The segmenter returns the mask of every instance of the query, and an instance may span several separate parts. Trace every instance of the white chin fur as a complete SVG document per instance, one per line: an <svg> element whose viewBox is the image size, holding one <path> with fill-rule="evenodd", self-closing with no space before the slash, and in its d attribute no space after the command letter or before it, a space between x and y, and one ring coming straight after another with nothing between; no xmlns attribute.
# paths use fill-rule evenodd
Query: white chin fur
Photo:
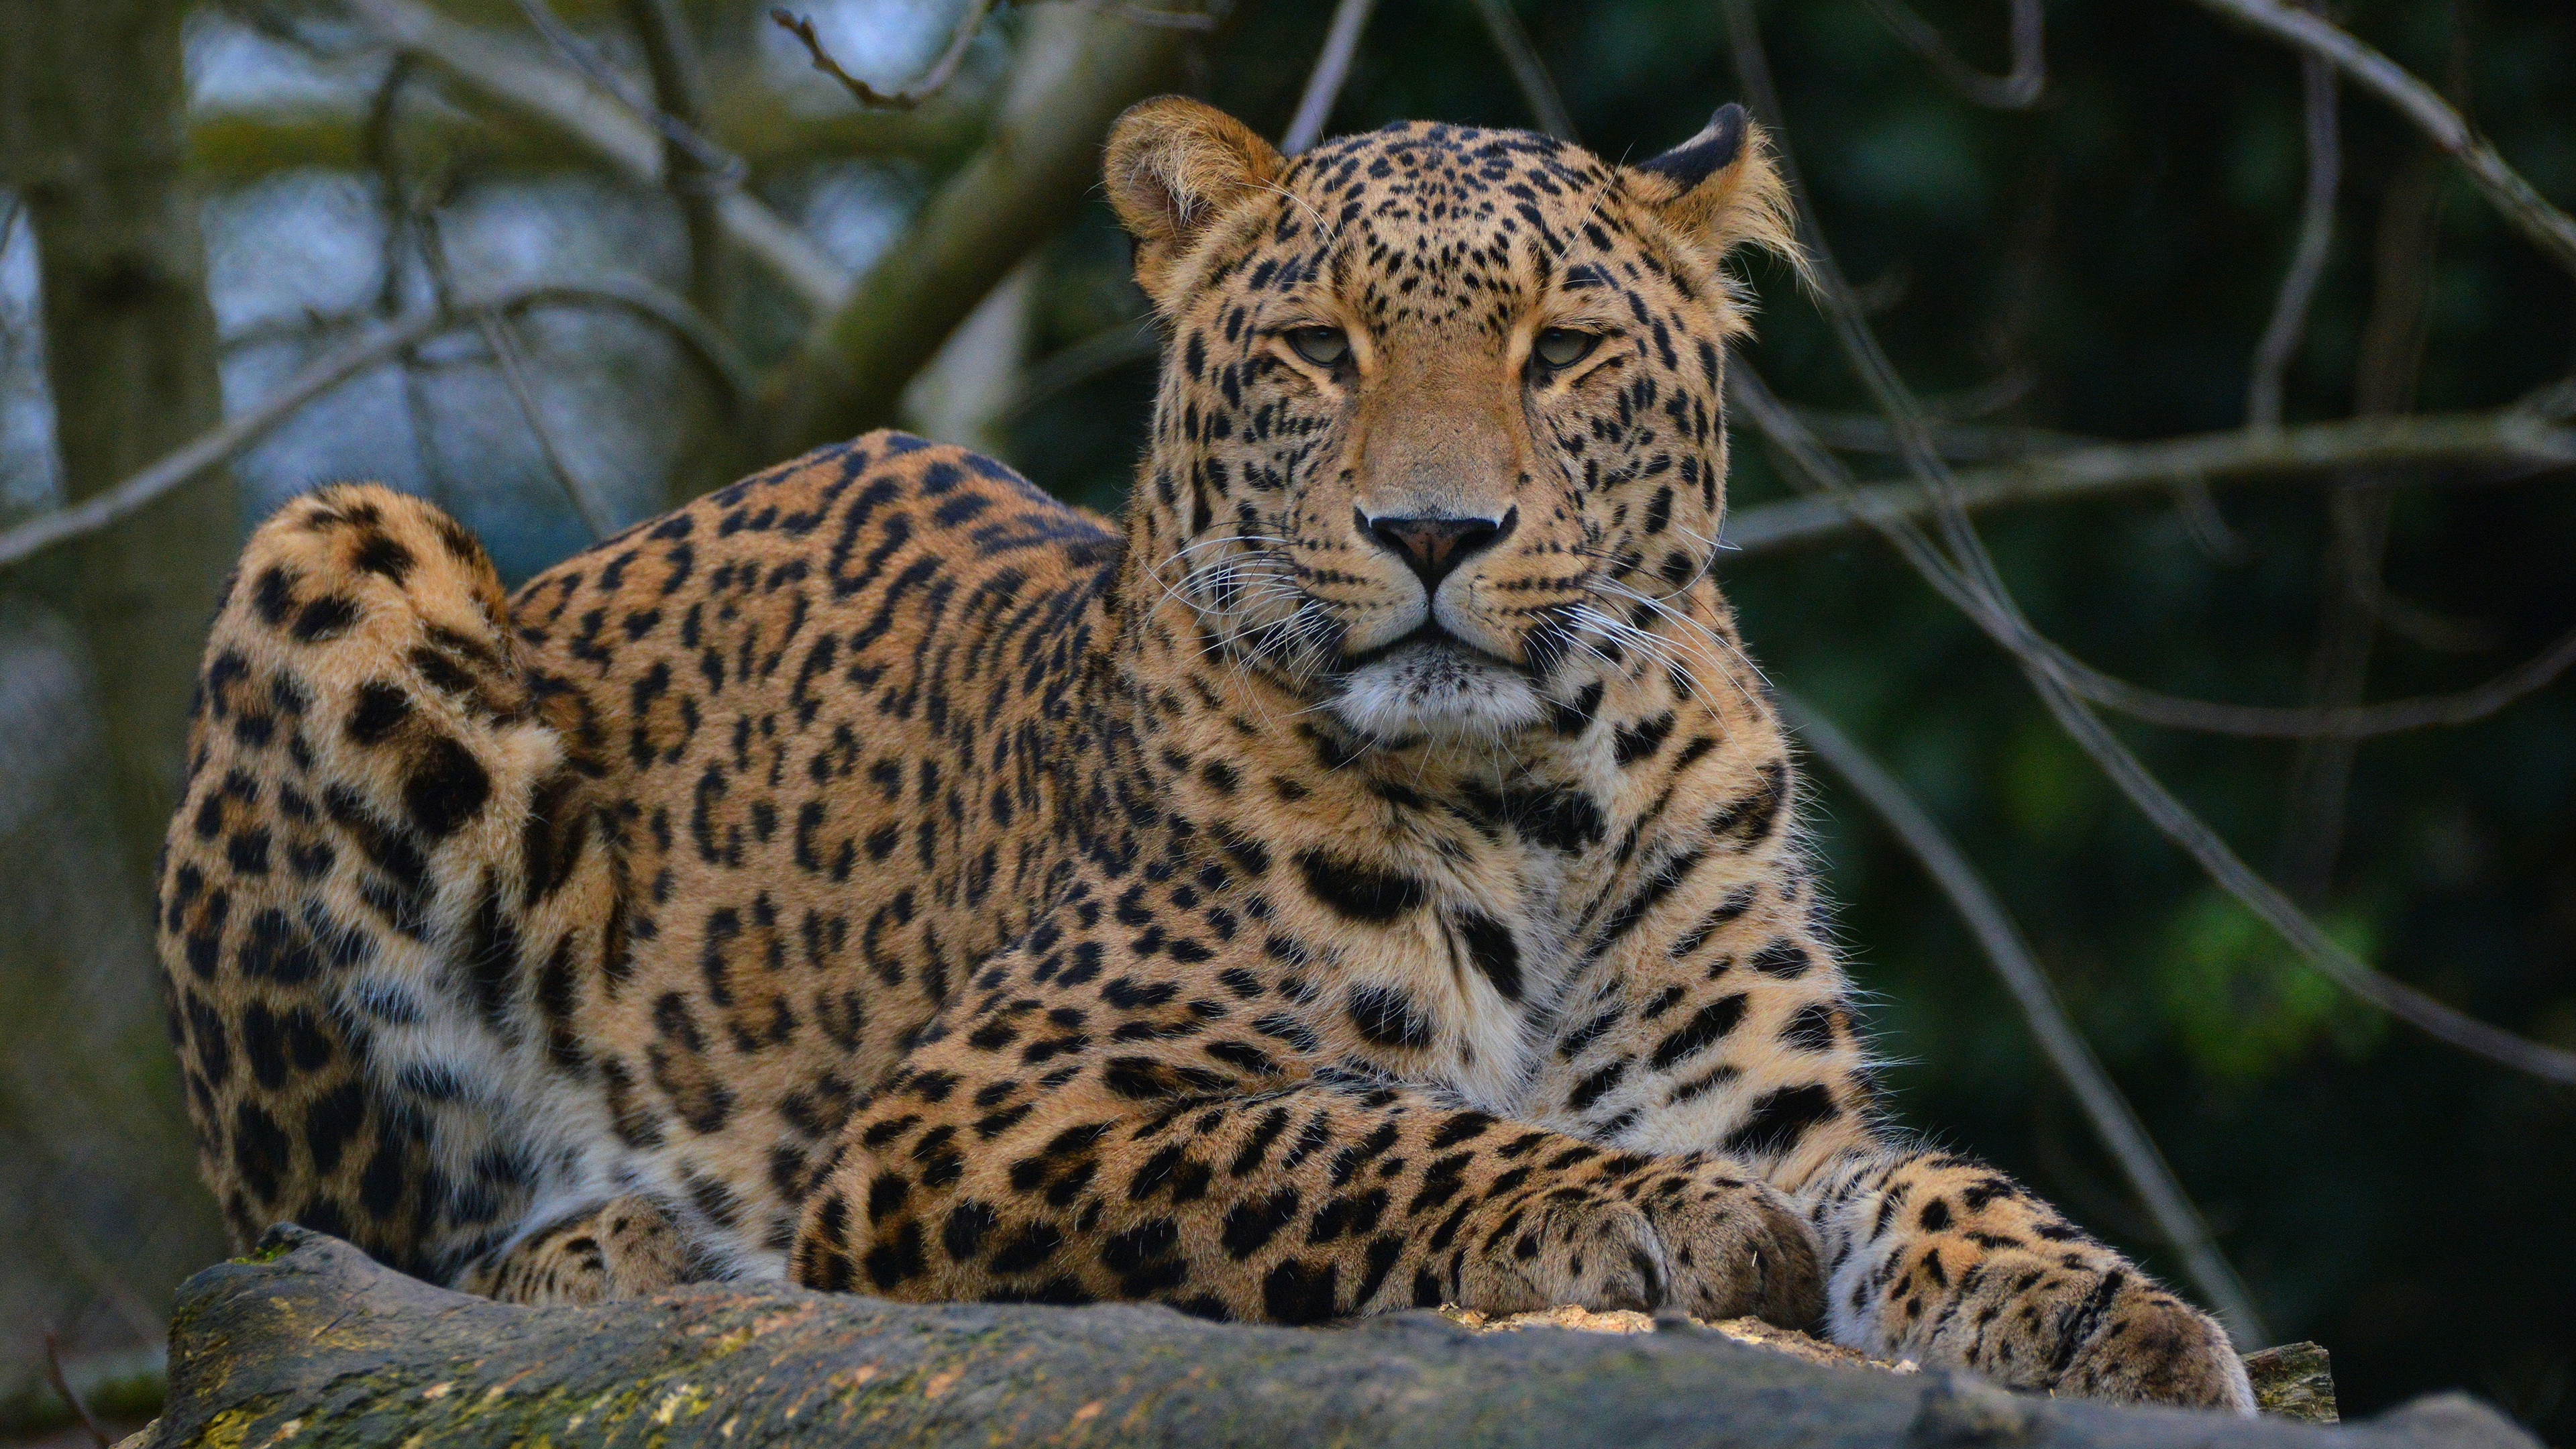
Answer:
<svg viewBox="0 0 2576 1449"><path fill-rule="evenodd" d="M1493 740L1540 721L1546 705L1532 684L1518 672L1441 644L1417 642L1352 672L1330 703L1331 710L1352 730L1381 742L1409 738L1467 741Z"/></svg>

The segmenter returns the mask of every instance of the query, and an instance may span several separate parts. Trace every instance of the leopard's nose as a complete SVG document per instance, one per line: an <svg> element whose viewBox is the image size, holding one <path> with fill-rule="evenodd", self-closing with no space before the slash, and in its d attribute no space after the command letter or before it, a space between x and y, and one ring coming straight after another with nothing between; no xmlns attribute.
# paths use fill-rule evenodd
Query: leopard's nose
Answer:
<svg viewBox="0 0 2576 1449"><path fill-rule="evenodd" d="M1355 517L1362 532L1396 555L1422 580L1427 591L1435 591L1443 579L1473 555L1493 546L1510 533L1517 521L1516 506L1499 518L1471 517L1371 517L1355 508Z"/></svg>

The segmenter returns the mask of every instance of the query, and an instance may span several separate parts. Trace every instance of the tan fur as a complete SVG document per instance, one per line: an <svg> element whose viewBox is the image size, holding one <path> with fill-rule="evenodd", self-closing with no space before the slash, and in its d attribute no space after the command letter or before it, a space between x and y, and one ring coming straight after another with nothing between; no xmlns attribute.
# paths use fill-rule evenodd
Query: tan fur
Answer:
<svg viewBox="0 0 2576 1449"><path fill-rule="evenodd" d="M262 527L215 629L188 790L163 873L164 955L207 1173L240 1236L292 1216L436 1279L527 1301L584 1301L711 1273L922 1298L1154 1299L1209 1316L1298 1322L1453 1301L1495 1313L1565 1303L1819 1321L1840 1341L2070 1393L2245 1407L2244 1377L2218 1328L1990 1167L1913 1148L1880 1121L1845 979L1795 840L1795 764L1711 573L1722 501L1721 352L1743 316L1722 272L1729 247L1786 240L1761 146L1627 169L1527 134L1412 125L1331 143L1289 163L1206 107L1164 100L1131 113L1111 142L1109 180L1170 336L1150 448L1119 535L976 456L883 432L782 465L571 559L502 603L479 549L429 506L374 488L325 489ZM1401 555L1387 520L1476 529L1439 565ZM1594 339L1573 362L1538 360L1551 328ZM1349 339L1319 362L1296 337L1321 326Z"/></svg>

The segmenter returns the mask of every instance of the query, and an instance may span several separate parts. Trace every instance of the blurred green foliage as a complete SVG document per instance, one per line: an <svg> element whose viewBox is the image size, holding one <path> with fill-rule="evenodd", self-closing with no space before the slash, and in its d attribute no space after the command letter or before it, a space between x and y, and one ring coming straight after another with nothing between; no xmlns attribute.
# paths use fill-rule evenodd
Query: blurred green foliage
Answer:
<svg viewBox="0 0 2576 1449"><path fill-rule="evenodd" d="M2576 1439L2576 1096L2457 1055L2341 994L2200 877L2055 728L2005 658L1874 542L1737 563L1726 578L1766 668L1855 731L1914 787L1999 889L2260 1300L2276 1337L2325 1341L2352 1412L2450 1384L2487 1393L2561 1444ZM2240 425L2250 357L2289 257L2305 170L2296 59L2183 0L2058 0L2047 7L2048 94L2031 112L1983 111L1951 92L1857 0L1774 1L1762 13L1794 150L1835 247L1901 368L1936 405L1985 395L1985 420L2129 441ZM2486 722L2365 743L2325 923L2348 947L2450 1003L2565 1047L2576 1042L2576 690L2564 682ZM2042 628L2100 667L2174 691L2242 702L2299 703L2318 626L2323 488L2219 492L2229 546L2214 552L2168 500L2062 506L1993 517L1983 529L2011 585ZM1854 801L1817 779L1812 824L1906 1119L2001 1162L2171 1273L1941 897ZM2576 478L2565 471L2502 482L2402 479L2385 576L2401 601L2459 626L2440 649L2385 631L2370 667L2372 699L2464 687L2534 652L2576 617ZM2356 0L2337 12L2355 32L2453 93L2513 164L2562 207L2576 206L2576 18L2561 0ZM1652 155L1741 94L1716 6L1694 0L1550 0L1519 7L1588 144L1610 157ZM2419 407L2500 406L2576 364L2576 290L2445 171ZM2379 103L2346 87L2337 245L2287 388L2291 421L2349 415L2386 181L2422 143ZM1410 117L1525 125L1525 110L1466 3L1384 0L1335 123L1340 130ZM1015 460L1050 487L1099 506L1122 491L1151 394L1140 364L1046 400L1019 421ZM2270 864L2293 747L2122 727L2150 764L2258 867ZM1208 58L1206 93L1276 135L1292 107L1330 7L1257 5ZM1780 267L1764 265L1754 366L1796 403L1865 407L1817 315ZM1055 243L1047 342L1064 344L1136 309L1105 214ZM1925 0L1916 7L1972 62L2004 69L2001 0ZM1735 506L1785 495L1757 440L1738 436Z"/></svg>

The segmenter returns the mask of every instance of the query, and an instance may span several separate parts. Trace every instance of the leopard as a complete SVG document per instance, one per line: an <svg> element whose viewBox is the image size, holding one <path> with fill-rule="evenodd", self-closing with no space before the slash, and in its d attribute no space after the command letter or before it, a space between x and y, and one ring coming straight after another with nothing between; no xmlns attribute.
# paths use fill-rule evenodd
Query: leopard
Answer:
<svg viewBox="0 0 2576 1449"><path fill-rule="evenodd" d="M1328 140L1292 158L1209 104L1167 96L1128 110L1105 142L1103 179L1161 338L1147 441L1118 518L1070 507L985 455L879 430L729 484L505 590L481 543L433 504L374 484L332 484L291 500L254 532L214 618L157 887L159 957L202 1169L237 1240L293 1221L429 1281L522 1304L584 1304L710 1281L769 1281L918 1302L1151 1303L1214 1320L1305 1326L1452 1304L1498 1314L1562 1305L1764 1320L2031 1391L2251 1413L2248 1379L2223 1327L2003 1172L1895 1124L1806 837L1797 756L1717 580L1728 461L1723 375L1754 311L1744 256L1800 254L1780 166L1765 133L1732 104L1677 148L1630 165L1538 133L1418 121Z"/></svg>

